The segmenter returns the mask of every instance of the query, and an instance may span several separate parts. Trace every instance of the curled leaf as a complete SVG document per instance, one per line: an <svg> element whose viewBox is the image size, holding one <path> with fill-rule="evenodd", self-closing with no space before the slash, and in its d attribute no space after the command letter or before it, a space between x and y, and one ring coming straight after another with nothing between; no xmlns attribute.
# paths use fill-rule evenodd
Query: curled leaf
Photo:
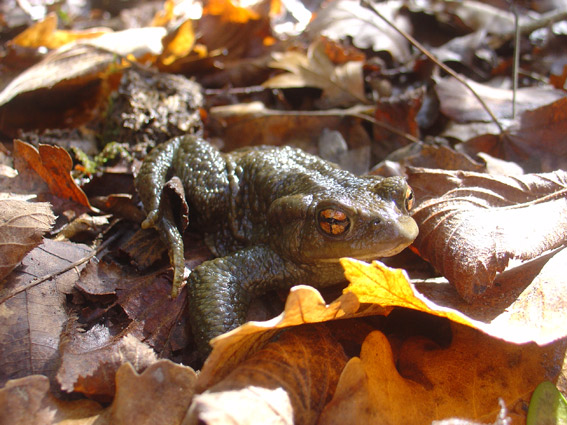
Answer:
<svg viewBox="0 0 567 425"><path fill-rule="evenodd" d="M6 276L17 266L27 253L40 243L42 239L42 235L50 229L55 222L55 218L49 204L47 203L34 203L17 200L10 200L0 200L0 280Z"/></svg>
<svg viewBox="0 0 567 425"><path fill-rule="evenodd" d="M515 177L492 176L470 172L453 172L422 169L411 171L409 182L416 192L416 198L424 201L416 208L413 216L420 228L420 233L414 244L420 255L430 262L454 285L461 296L468 301L474 301L493 286L497 273L503 272L511 259L530 260L549 250L567 244L567 173L563 171L543 174L534 174Z"/></svg>

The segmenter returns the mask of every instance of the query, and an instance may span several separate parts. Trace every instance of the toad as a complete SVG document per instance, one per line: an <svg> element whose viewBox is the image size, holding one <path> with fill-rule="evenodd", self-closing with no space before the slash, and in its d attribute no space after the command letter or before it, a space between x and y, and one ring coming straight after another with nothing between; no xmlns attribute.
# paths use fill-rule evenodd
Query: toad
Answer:
<svg viewBox="0 0 567 425"><path fill-rule="evenodd" d="M217 258L204 262L192 270L187 280L190 321L199 351L206 354L210 349L208 340L243 324L251 298L275 289L287 289L299 283L322 287L344 282L344 272L338 260L342 257L368 260L395 255L412 243L418 233L417 225L409 213L413 203L413 192L402 177L357 176L331 163L294 147L252 147L224 154L199 137L188 135L175 138L157 147L146 157L136 178L136 187L148 216L141 227L156 229L167 246L174 272L172 295L176 296L184 282L184 246L171 205L161 201L162 188L171 176L177 176L182 181L189 210L189 226L203 234L207 245Z"/></svg>

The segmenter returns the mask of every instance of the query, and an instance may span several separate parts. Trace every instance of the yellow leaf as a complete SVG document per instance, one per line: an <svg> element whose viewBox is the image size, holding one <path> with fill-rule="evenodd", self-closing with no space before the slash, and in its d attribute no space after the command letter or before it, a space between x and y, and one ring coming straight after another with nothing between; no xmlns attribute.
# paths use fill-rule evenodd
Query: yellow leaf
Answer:
<svg viewBox="0 0 567 425"><path fill-rule="evenodd" d="M350 282L349 286L345 288L344 293L354 293L361 303L374 303L386 307L403 307L421 311L442 317L446 317L455 322L478 328L476 321L455 310L442 307L437 305L420 294L410 282L404 271L400 269L392 269L375 260L371 265L361 261L347 258L342 258L341 263L345 270L345 275Z"/></svg>

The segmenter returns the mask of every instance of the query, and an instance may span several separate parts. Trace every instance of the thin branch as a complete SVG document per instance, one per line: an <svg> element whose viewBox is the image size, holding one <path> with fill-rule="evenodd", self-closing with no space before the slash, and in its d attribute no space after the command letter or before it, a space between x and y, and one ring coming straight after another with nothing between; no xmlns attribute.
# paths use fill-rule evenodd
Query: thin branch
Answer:
<svg viewBox="0 0 567 425"><path fill-rule="evenodd" d="M502 132L504 131L503 127L488 106L484 101L465 80L450 68L445 65L432 55L428 50L409 34L395 25L382 15L370 1L371 0L361 0L361 5L371 10L389 26L405 38L415 47L419 50L432 61L450 75L466 87L470 91L500 130Z"/></svg>

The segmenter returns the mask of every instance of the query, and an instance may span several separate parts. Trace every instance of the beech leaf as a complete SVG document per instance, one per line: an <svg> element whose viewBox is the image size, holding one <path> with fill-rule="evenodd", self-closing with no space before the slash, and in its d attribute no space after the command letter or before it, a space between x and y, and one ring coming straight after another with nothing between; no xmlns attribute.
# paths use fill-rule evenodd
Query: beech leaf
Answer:
<svg viewBox="0 0 567 425"><path fill-rule="evenodd" d="M48 203L33 203L24 201L7 199L5 200L0 200L0 280L9 274L20 262L24 256L41 242L43 234L52 228L55 220L51 207Z"/></svg>
<svg viewBox="0 0 567 425"><path fill-rule="evenodd" d="M41 144L38 149L29 144L19 140L14 140L14 151L15 161L19 161L19 165L16 167L20 173L23 168L31 169L47 184L52 194L61 198L75 201L75 202L88 208L92 208L87 197L80 187L74 181L70 173L73 166L72 159L65 149L57 146L47 145Z"/></svg>
<svg viewBox="0 0 567 425"><path fill-rule="evenodd" d="M472 302L493 286L496 276L506 268L510 260L515 259L526 261L534 258L549 250L565 245L567 241L567 173L561 170L551 173L525 175L514 177L494 176L470 172L456 172L421 169L410 171L409 182L421 202L414 211L413 216L420 228L420 233L414 244L420 255L430 262L450 281L465 300Z"/></svg>
<svg viewBox="0 0 567 425"><path fill-rule="evenodd" d="M59 345L61 332L68 317L65 295L71 293L74 283L78 278L81 266L69 267L89 254L90 250L87 246L68 242L58 242L47 239L40 245L27 254L23 260L21 268L15 271L9 276L0 292L0 360L0 384L14 378L38 373L53 378L57 370L60 358Z"/></svg>

